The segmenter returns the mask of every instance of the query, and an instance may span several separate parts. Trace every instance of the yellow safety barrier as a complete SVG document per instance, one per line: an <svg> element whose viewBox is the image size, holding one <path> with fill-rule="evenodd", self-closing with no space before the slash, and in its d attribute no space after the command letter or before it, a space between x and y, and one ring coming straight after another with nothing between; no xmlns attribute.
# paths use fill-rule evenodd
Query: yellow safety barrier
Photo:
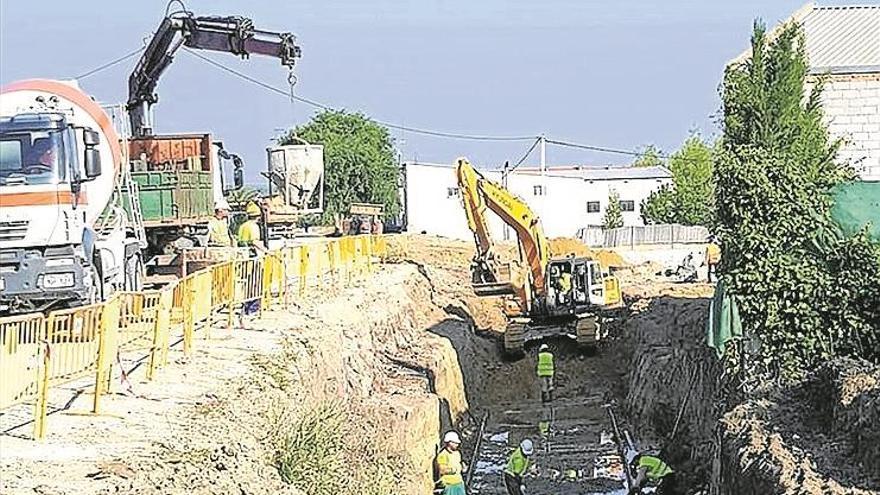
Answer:
<svg viewBox="0 0 880 495"><path fill-rule="evenodd" d="M260 311L276 304L286 305L292 294L305 295L309 290L335 287L371 272L375 262L387 257L387 242L383 235L363 235L309 243L274 251L258 258L223 261L195 272L158 291L119 292L102 303L70 309L0 318L0 410L30 402L34 402L34 438L41 439L46 436L48 402L51 389L63 383L90 376L94 377L92 413L100 413L101 399L110 390L113 367L121 353L147 352L141 356L149 361L145 374L150 381L167 362L173 334L182 338L184 354L191 354L198 331L208 338L217 316L226 311L225 326L231 329L236 312L242 312L245 304L259 304Z"/></svg>

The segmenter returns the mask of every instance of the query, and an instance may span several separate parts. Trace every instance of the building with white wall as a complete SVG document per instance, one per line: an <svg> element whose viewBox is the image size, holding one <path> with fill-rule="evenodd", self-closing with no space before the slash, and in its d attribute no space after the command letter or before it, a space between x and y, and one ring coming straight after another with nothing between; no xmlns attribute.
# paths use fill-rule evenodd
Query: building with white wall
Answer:
<svg viewBox="0 0 880 495"><path fill-rule="evenodd" d="M771 37L789 22L799 23L804 31L806 52L810 68L811 83L821 76L825 79L822 101L826 123L831 136L844 139L838 158L853 165L863 180L880 181L880 5L838 6L818 6L812 2L796 11L792 16L769 33ZM748 50L731 62L736 63L745 60L752 53Z"/></svg>
<svg viewBox="0 0 880 495"><path fill-rule="evenodd" d="M506 188L525 201L541 219L545 233L550 237L574 236L580 228L601 224L608 206L610 191L615 190L619 195L625 225L642 225L641 202L653 191L671 182L671 173L665 167L591 167L570 166L566 167L549 167L543 176L537 169L520 168L508 174ZM405 185L404 200L407 230L461 239L472 239L472 234L467 225L453 165L422 163L404 163ZM490 228L497 239L503 238L505 230L501 221L490 211ZM501 170L483 172L486 177L498 183L502 183Z"/></svg>

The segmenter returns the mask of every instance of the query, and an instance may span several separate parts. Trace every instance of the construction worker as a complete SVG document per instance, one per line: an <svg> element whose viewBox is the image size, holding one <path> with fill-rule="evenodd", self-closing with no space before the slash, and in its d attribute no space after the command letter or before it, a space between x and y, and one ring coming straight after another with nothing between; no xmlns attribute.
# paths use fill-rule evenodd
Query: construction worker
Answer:
<svg viewBox="0 0 880 495"><path fill-rule="evenodd" d="M249 202L246 207L246 212L248 219L239 227L237 235L237 242L240 247L249 247L254 249L259 252L265 252L266 248L261 239L261 230L259 222L261 215L261 209L255 202Z"/></svg>
<svg viewBox="0 0 880 495"><path fill-rule="evenodd" d="M707 281L711 283L712 282L713 274L717 279L717 266L721 259L721 249L717 242L716 236L710 236L706 248L704 264L707 266Z"/></svg>
<svg viewBox="0 0 880 495"><path fill-rule="evenodd" d="M563 272L560 276L559 282L560 286L560 293L563 297L562 302L568 302L571 295L572 283L572 276L570 272Z"/></svg>
<svg viewBox="0 0 880 495"><path fill-rule="evenodd" d="M463 466L459 449L461 442L459 435L454 431L449 431L444 436L443 442L444 446L438 454L435 461L436 463L437 473L440 477L440 484L443 488L442 495L466 495L464 480L462 474L463 470Z"/></svg>
<svg viewBox="0 0 880 495"><path fill-rule="evenodd" d="M536 371L538 378L541 382L541 396L542 402L548 402L552 400L554 369L554 357L547 344L541 344L539 350Z"/></svg>
<svg viewBox="0 0 880 495"><path fill-rule="evenodd" d="M217 247L232 247L232 242L227 221L228 215L229 207L225 199L220 199L215 203L214 210L214 216L209 220L208 227L208 238L207 242L208 246Z"/></svg>
<svg viewBox="0 0 880 495"><path fill-rule="evenodd" d="M511 455L505 468L503 474L503 478L506 490L509 495L524 495L525 491L523 477L530 464L530 457L534 451L534 447L531 439L524 439Z"/></svg>
<svg viewBox="0 0 880 495"><path fill-rule="evenodd" d="M628 464L632 473L633 481L633 485L628 495L638 495L643 493L642 488L651 486L656 487L656 495L676 495L681 493L678 489L674 471L660 457L640 453L635 451L629 451L626 455Z"/></svg>

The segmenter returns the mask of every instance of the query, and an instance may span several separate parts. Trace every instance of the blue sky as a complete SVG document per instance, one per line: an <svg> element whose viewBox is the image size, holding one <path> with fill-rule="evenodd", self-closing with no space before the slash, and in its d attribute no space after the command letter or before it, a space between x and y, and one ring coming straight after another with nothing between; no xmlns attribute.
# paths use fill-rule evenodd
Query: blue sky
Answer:
<svg viewBox="0 0 880 495"><path fill-rule="evenodd" d="M628 149L654 144L667 151L676 149L694 128L706 136L716 135L717 89L725 62L746 48L753 19L759 16L771 24L786 17L803 4L802 0L746 1L669 0L661 1L519 0L303 0L296 2L187 0L187 7L198 15L243 15L253 18L257 27L296 33L304 54L296 69L298 94L334 107L362 111L374 118L413 127L463 133L498 135L545 135L587 144ZM165 1L46 1L0 0L0 83L31 77L70 78L138 48L157 26L165 10ZM160 101L156 108L156 132L210 131L245 158L250 182L264 166L265 148L281 129L306 121L316 111L227 74L181 51L158 85ZM484 167L517 160L532 143L456 141L393 131L404 158L446 163L463 154ZM105 103L126 100L127 78L135 59L80 81L83 88ZM206 54L212 58L274 86L287 87L287 72L276 60L256 57L244 62L229 54ZM548 146L548 164L605 164L627 162L625 157Z"/></svg>

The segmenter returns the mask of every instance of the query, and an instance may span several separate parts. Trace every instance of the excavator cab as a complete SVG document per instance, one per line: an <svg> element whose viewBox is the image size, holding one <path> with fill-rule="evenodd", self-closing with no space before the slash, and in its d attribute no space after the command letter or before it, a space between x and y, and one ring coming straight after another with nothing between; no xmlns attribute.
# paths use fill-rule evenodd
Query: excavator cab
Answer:
<svg viewBox="0 0 880 495"><path fill-rule="evenodd" d="M602 273L599 265L596 261L585 258L570 257L551 261L548 271L547 307L549 315L556 316L581 314L590 311L591 307L604 304L605 292Z"/></svg>

